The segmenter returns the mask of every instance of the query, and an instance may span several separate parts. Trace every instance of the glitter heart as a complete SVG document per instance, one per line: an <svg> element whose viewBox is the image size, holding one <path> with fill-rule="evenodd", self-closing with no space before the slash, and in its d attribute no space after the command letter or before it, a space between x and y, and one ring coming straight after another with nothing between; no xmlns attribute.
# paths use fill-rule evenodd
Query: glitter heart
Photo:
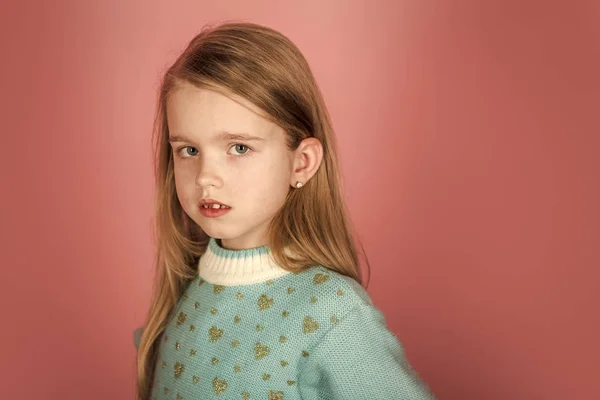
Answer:
<svg viewBox="0 0 600 400"><path fill-rule="evenodd" d="M270 308L273 304L273 298L269 298L266 294L264 294L260 296L258 302L258 306L259 310L264 310Z"/></svg>
<svg viewBox="0 0 600 400"><path fill-rule="evenodd" d="M268 355L270 350L268 346L260 344L261 343L256 343L254 347L255 360L256 359L261 359Z"/></svg>
<svg viewBox="0 0 600 400"><path fill-rule="evenodd" d="M226 390L228 386L228 384L226 380L222 380L217 378L214 378L212 382L214 392L217 394L220 394Z"/></svg>
<svg viewBox="0 0 600 400"><path fill-rule="evenodd" d="M303 323L303 331L305 334L308 333L312 333L316 331L319 327L319 326L318 322L314 321L311 317L308 316L304 318Z"/></svg>
<svg viewBox="0 0 600 400"><path fill-rule="evenodd" d="M216 326L212 326L209 330L209 341L212 343L218 340L222 337L223 333L223 330L221 329L217 329L217 327Z"/></svg>
<svg viewBox="0 0 600 400"><path fill-rule="evenodd" d="M187 315L186 313L182 312L180 312L177 319L176 326L178 327L184 323L186 319Z"/></svg>
<svg viewBox="0 0 600 400"><path fill-rule="evenodd" d="M177 378L179 378L183 372L184 370L184 365L178 362L176 362L174 366L174 376Z"/></svg>
<svg viewBox="0 0 600 400"><path fill-rule="evenodd" d="M283 395L284 396L283 392L276 392L272 390L269 391L268 400L282 400L284 399Z"/></svg>
<svg viewBox="0 0 600 400"><path fill-rule="evenodd" d="M321 284L329 280L330 276L325 274L317 273L314 277L313 281L315 285Z"/></svg>
<svg viewBox="0 0 600 400"><path fill-rule="evenodd" d="M225 289L225 286L223 285L213 285L213 293L216 294L220 293L221 292Z"/></svg>

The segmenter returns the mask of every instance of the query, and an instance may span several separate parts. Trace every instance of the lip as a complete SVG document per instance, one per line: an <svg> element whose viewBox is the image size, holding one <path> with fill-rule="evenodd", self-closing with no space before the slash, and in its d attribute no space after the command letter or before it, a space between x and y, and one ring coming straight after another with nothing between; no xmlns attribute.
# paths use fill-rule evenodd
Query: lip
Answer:
<svg viewBox="0 0 600 400"><path fill-rule="evenodd" d="M201 214L205 217L210 218L217 218L222 216L226 214L232 210L230 206L219 201L211 198L202 199L199 203L199 210ZM203 205L209 205L212 204L220 204L229 207L225 209L217 208L218 209L212 208L204 208Z"/></svg>
<svg viewBox="0 0 600 400"><path fill-rule="evenodd" d="M199 206L199 210L202 215L207 218L217 218L222 216L226 214L231 211L231 208L222 209L220 208L217 209L213 208L204 208L203 206Z"/></svg>
<svg viewBox="0 0 600 400"><path fill-rule="evenodd" d="M230 206L219 201L211 198L206 198L208 199L201 199L199 203L200 207L201 206L209 204L214 204L216 203L230 207Z"/></svg>

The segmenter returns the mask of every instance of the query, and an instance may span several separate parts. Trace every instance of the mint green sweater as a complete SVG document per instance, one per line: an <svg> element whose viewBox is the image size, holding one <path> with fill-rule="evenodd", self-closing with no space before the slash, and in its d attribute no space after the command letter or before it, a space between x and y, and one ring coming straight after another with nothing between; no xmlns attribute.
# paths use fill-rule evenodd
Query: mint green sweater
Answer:
<svg viewBox="0 0 600 400"><path fill-rule="evenodd" d="M206 252L200 259L197 278L190 283L177 305L176 311L160 340L158 357L152 391L152 399L196 400L215 399L314 400L435 399L432 393L407 362L403 347L394 334L387 329L384 315L372 303L366 291L354 280L319 265L297 274L282 269L274 262L267 247L244 250L223 249L212 237Z"/></svg>

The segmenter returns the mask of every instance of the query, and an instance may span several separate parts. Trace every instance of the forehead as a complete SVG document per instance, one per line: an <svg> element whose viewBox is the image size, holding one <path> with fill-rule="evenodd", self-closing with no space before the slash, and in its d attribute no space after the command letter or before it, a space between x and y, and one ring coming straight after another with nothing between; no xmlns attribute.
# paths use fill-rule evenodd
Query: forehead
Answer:
<svg viewBox="0 0 600 400"><path fill-rule="evenodd" d="M198 88L189 84L183 84L171 93L167 100L167 119L170 135L184 135L198 140L216 138L223 132L243 132L266 139L273 137L281 128L276 124L264 117L264 113L253 104L245 99L234 95L226 95L210 89Z"/></svg>

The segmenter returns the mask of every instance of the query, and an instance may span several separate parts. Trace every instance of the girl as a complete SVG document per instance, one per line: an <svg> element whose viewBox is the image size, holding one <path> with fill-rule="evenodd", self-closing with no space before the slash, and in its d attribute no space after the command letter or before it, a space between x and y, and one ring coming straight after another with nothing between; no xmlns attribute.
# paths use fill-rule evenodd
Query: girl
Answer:
<svg viewBox="0 0 600 400"><path fill-rule="evenodd" d="M138 346L138 399L306 399L433 399L433 395L407 363L401 343L386 327L385 319L363 288L358 259L341 192L333 132L327 110L307 62L298 49L282 33L251 23L229 23L201 31L163 76L155 122L157 278L150 310Z"/></svg>

